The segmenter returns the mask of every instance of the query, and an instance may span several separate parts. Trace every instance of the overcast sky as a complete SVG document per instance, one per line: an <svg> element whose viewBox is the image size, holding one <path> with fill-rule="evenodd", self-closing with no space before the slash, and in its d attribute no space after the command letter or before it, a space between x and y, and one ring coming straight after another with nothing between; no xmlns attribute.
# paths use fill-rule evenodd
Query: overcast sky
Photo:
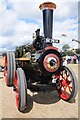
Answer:
<svg viewBox="0 0 80 120"><path fill-rule="evenodd" d="M42 11L40 11L39 6L42 3L46 1L47 0L35 0L35 3L34 0L0 0L0 51L14 50L16 45L17 46L26 43L30 43L34 40L32 38L32 34L37 28L41 28L41 34L43 34L42 13ZM78 48L78 44L76 42L72 42L72 39L78 39L78 0L69 0L70 2L63 0L63 3L62 0L49 0L52 2L56 3L57 7L54 11L53 18L54 16L53 23L53 38L61 39L60 40L60 44L55 44L53 45L57 46L60 50L64 44L70 44L68 45L72 48ZM66 37L64 37L60 35L65 34L68 36Z"/></svg>

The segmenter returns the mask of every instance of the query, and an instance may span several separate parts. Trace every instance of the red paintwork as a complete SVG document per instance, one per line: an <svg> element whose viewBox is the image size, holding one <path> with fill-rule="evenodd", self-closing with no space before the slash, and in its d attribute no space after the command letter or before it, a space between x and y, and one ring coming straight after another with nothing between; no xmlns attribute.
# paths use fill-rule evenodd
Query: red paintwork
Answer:
<svg viewBox="0 0 80 120"><path fill-rule="evenodd" d="M15 95L16 93L16 105L18 109L19 105L19 93L18 90L19 92L18 88L19 90L18 86L19 87L18 83L18 79L17 72L15 72L15 77L14 84L16 88Z"/></svg>
<svg viewBox="0 0 80 120"><path fill-rule="evenodd" d="M60 75L56 76L57 79L58 79L58 82L62 85L58 86L58 93L59 93L59 95L62 99L64 99L64 100L68 100L70 97L72 92L72 80L71 79L69 79L69 77L70 76L69 73L66 71L66 76L64 77L64 75L62 75L62 73L60 73ZM62 71L61 71L62 72ZM70 85L71 84L71 85Z"/></svg>
<svg viewBox="0 0 80 120"><path fill-rule="evenodd" d="M54 54L48 54L44 59L43 64L45 68L48 72L53 72L57 70L58 68L58 67L55 69L50 69L47 65L47 60L49 57L53 57L56 58L58 65L59 66L60 66L60 62L58 57Z"/></svg>
<svg viewBox="0 0 80 120"><path fill-rule="evenodd" d="M5 70L5 80L7 86L8 80L8 72L9 71Z"/></svg>
<svg viewBox="0 0 80 120"><path fill-rule="evenodd" d="M58 48L53 46L49 46L45 48L45 50L54 49L52 50L57 50L58 52Z"/></svg>
<svg viewBox="0 0 80 120"><path fill-rule="evenodd" d="M8 82L8 70L6 69L8 65L7 56L5 56L5 70L4 71L5 79L6 85Z"/></svg>

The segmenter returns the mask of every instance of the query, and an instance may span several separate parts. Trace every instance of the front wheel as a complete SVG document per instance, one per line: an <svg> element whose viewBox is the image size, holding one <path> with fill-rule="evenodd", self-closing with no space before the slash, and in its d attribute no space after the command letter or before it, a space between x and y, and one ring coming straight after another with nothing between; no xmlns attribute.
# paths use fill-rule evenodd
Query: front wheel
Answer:
<svg viewBox="0 0 80 120"><path fill-rule="evenodd" d="M62 99L66 101L70 101L76 97L77 91L77 80L75 75L71 68L64 66L62 66L61 70L59 74L60 75L55 76L57 77L57 90L60 97Z"/></svg>
<svg viewBox="0 0 80 120"><path fill-rule="evenodd" d="M16 67L15 62L15 56L14 52L7 52L5 55L5 67L4 72L6 84L8 86L13 86L14 84L14 79Z"/></svg>
<svg viewBox="0 0 80 120"><path fill-rule="evenodd" d="M21 68L18 68L15 74L15 81L14 82L16 90L15 92L16 94L16 105L19 111L21 111L21 112L25 110L27 106L27 85L26 78L24 72Z"/></svg>

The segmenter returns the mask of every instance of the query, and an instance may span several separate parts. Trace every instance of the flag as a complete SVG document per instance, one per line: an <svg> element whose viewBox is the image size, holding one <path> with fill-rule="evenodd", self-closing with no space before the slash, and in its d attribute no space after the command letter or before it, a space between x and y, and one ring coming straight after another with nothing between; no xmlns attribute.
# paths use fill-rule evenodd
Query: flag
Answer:
<svg viewBox="0 0 80 120"><path fill-rule="evenodd" d="M60 36L67 37L67 35L65 34L63 34Z"/></svg>

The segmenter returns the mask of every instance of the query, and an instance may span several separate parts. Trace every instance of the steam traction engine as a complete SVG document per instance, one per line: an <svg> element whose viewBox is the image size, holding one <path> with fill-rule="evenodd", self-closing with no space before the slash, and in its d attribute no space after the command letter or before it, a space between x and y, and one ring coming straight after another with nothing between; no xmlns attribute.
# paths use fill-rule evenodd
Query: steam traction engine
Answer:
<svg viewBox="0 0 80 120"><path fill-rule="evenodd" d="M18 110L23 111L27 106L27 89L31 89L29 90L36 92L44 91L42 92L57 90L57 91L59 94L60 98L66 101L70 101L75 98L75 97L77 93L77 86L76 79L75 75L71 69L65 66L63 66L62 56L61 55L57 48L53 46L53 43L56 42L58 43L60 41L52 39L52 35L53 17L53 10L56 9L56 5L54 3L48 2L44 2L46 3L41 4L39 8L43 11L43 20L44 36L40 36L40 29L38 29L35 31L35 35L36 34L32 44L30 45L24 45L16 49L15 54L15 56L13 52L7 52L5 55L5 68L4 73L6 81L6 85L9 86L13 86L14 90L16 94L16 103Z"/></svg>

